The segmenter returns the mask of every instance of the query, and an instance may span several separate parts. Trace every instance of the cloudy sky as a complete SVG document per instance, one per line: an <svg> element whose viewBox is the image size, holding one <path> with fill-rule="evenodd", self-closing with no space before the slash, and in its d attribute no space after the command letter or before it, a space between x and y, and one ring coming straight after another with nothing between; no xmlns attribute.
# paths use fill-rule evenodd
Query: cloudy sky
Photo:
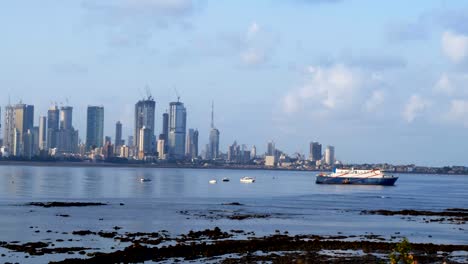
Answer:
<svg viewBox="0 0 468 264"><path fill-rule="evenodd" d="M161 116L170 101L176 100L176 88L188 110L188 127L199 128L201 144L207 143L211 100L215 101L215 122L221 133L221 144L224 151L234 140L265 152L267 140L274 140L278 148L290 153L307 153L310 140L336 146L337 157L345 162L388 162L400 164L443 165L468 165L468 5L467 1L407 0L396 1L322 0L260 0L256 1L178 0L44 0L40 1L13 0L2 1L0 11L0 106L21 101L36 106L36 117L44 115L52 102L74 106L74 125L85 140L86 105L105 105L105 134L114 136L114 123L120 119L124 125L125 138L132 131L134 103L146 94L146 86L157 101L157 132L161 129Z"/></svg>

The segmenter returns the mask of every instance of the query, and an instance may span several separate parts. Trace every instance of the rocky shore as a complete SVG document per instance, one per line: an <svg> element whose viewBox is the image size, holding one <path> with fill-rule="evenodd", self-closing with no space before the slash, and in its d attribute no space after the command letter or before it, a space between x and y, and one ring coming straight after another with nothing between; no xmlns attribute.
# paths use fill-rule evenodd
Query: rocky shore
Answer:
<svg viewBox="0 0 468 264"><path fill-rule="evenodd" d="M390 237L384 237L377 234L369 233L358 235L344 235L340 232L336 235L291 235L286 231L277 230L273 235L259 236L249 230L222 230L218 227L202 230L193 230L183 234L171 234L165 230L150 232L125 232L126 228L121 226L110 226L105 230L90 230L84 229L65 232L58 230L42 230L35 226L30 226L31 232L50 234L60 238L31 241L23 243L19 241L0 241L0 248L6 249L8 253L2 253L1 258L22 255L27 258L45 257L51 263L139 263L147 261L183 262L244 263L270 262L275 263L389 263L389 256L404 238L398 231ZM411 243L411 253L419 263L468 263L468 243L457 244ZM441 211L395 210L371 210L361 211L362 215L373 215L411 217L421 218L426 223L439 222L459 225L460 232L465 232L461 226L465 225L468 217L468 209L460 208L449 208ZM184 217L214 220L222 220L243 221L249 219L264 219L281 218L281 215L269 214L252 214L239 209L245 205L238 202L222 203L230 210L182 211L177 212ZM31 202L22 205L48 208L55 207L111 206L111 204L98 202ZM111 247L101 248L93 248L83 241L97 240L106 240ZM47 258L48 255L60 255L59 258ZM60 217L72 217L60 213Z"/></svg>

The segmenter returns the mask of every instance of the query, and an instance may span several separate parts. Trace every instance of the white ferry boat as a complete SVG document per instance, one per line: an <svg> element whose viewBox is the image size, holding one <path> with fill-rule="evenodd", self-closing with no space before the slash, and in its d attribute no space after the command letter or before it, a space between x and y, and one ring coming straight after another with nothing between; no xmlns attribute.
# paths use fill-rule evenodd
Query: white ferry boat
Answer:
<svg viewBox="0 0 468 264"><path fill-rule="evenodd" d="M242 177L240 180L241 183L251 183L255 182L255 178L249 177Z"/></svg>
<svg viewBox="0 0 468 264"><path fill-rule="evenodd" d="M333 173L326 175L322 173L316 176L316 184L347 184L370 185L382 185L389 186L394 185L398 177L391 175L386 174L380 170L356 170L354 168L350 169L335 169Z"/></svg>

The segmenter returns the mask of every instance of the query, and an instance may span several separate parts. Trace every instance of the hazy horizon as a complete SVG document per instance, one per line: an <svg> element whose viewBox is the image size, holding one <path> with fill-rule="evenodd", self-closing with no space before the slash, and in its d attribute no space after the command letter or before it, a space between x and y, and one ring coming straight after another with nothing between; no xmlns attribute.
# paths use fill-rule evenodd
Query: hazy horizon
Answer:
<svg viewBox="0 0 468 264"><path fill-rule="evenodd" d="M0 84L3 134L3 110L9 100L14 104L20 102L35 105L35 126L53 102L73 106L73 124L84 142L86 137L86 106L101 105L105 108L105 136L115 137L115 122L122 121L125 141L133 132L135 103L146 96L147 86L156 102L156 134L160 134L162 122L161 117L171 101L177 101L176 88L187 109L187 128L196 128L200 131L199 149L207 143L210 125L211 102L215 101L215 125L220 131L220 148L224 153L235 140L240 144L256 145L259 153L264 153L268 140L274 140L277 148L291 154L297 152L308 155L309 141L336 146L336 158L346 163L377 163L412 164L436 166L451 165L467 165L468 103L468 3L463 1L415 1L301 0L283 1L273 0L247 1L179 0L105 0L97 2L89 0L63 1L54 0L34 1L4 1L0 10L1 35L0 50Z"/></svg>

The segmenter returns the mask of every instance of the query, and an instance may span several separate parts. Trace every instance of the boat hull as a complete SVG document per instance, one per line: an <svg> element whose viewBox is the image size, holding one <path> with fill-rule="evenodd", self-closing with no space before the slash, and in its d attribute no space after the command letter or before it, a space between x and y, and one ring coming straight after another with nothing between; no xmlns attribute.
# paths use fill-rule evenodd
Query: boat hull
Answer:
<svg viewBox="0 0 468 264"><path fill-rule="evenodd" d="M378 178L364 178L342 177L320 176L316 176L316 184L338 184L361 185L379 185L390 186L394 185L398 177Z"/></svg>

